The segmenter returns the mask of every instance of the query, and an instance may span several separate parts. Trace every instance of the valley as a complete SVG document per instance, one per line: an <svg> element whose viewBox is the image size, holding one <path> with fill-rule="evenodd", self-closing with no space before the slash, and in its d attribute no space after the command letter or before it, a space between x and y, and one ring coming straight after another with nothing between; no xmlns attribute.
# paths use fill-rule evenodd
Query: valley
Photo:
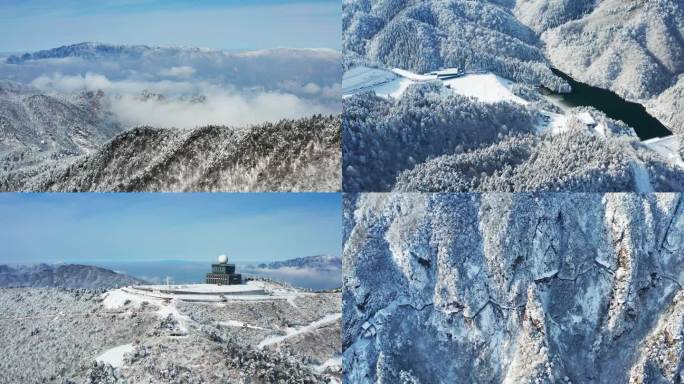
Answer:
<svg viewBox="0 0 684 384"><path fill-rule="evenodd" d="M618 47L609 53L626 85L646 96L668 81L675 81L677 70L670 57L663 61L672 74L656 73L662 83L650 83L645 63L651 60L627 61L626 47L632 44L598 30L600 22L593 26L591 11L604 16L614 11L616 21L629 12L630 30L637 41L643 31L650 38L666 22L667 34L676 34L681 9L660 4L635 5L631 8L612 1L599 5L583 2L573 5L564 1L549 5L537 0L507 2L455 0L447 3L436 2L406 3L391 12L387 0L373 3L352 0L344 3L345 74L342 83L345 113L343 117L343 189L351 191L456 192L566 191L585 192L638 191L678 191L682 189L682 144L676 117L664 120L645 96L635 96L629 89L604 86L604 81L589 81L575 68L567 69L578 60L561 56L572 53L561 46L565 35L583 56L584 66L593 59L590 30L606 38L595 45ZM638 52L664 59L667 54L657 49L656 37ZM604 73L589 72L597 78L611 72L607 62L601 62ZM530 15L557 21L540 25ZM648 21L639 17L637 10L654 17ZM571 29L580 25L588 29L583 33ZM677 56L681 47L674 45L672 55ZM650 23L642 32L638 23ZM589 84L575 81L565 73ZM557 32L568 28L566 35Z"/></svg>

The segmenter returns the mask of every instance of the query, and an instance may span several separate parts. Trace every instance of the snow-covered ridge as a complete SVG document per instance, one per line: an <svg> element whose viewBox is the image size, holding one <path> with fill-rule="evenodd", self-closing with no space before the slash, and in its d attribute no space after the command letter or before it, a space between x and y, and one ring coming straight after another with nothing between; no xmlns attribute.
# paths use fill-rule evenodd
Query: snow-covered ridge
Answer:
<svg viewBox="0 0 684 384"><path fill-rule="evenodd" d="M143 283L143 280L122 274L103 268L87 265L65 264L52 265L46 264L36 264L38 265L11 267L7 265L0 265L0 288L11 287L50 287L96 289L105 289L127 285Z"/></svg>
<svg viewBox="0 0 684 384"><path fill-rule="evenodd" d="M664 382L679 382L684 374L684 338L681 330L684 319L684 199L681 194L585 194L567 193L525 194L376 194L346 195L344 254L346 270L343 291L343 337L345 382L401 381L408 376L418 383L579 383L652 382L648 378L659 377Z"/></svg>
<svg viewBox="0 0 684 384"><path fill-rule="evenodd" d="M309 55L313 54L323 58L339 59L341 55L340 51L324 48L277 48L252 51L234 52L210 48L177 46L168 46L164 47L143 45L117 45L92 42L86 42L77 44L68 45L50 49L9 56L5 59L8 64L23 64L31 61L49 59L59 59L73 57L91 60L116 57L134 59L140 59L145 56L158 55L172 56L177 55L223 55L241 57L255 57L291 55Z"/></svg>
<svg viewBox="0 0 684 384"><path fill-rule="evenodd" d="M255 267L269 269L290 268L323 270L336 269L341 269L342 265L341 257L329 255L313 255L315 256L310 256L285 260L259 264Z"/></svg>

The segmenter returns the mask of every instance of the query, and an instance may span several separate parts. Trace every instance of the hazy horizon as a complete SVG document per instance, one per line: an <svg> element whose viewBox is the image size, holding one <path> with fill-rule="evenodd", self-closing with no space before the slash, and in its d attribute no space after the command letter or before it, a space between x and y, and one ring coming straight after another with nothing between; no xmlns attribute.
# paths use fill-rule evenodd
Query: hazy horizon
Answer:
<svg viewBox="0 0 684 384"><path fill-rule="evenodd" d="M304 193L292 194L270 193L198 193L164 194L146 193L72 194L0 194L0 243L4 244L0 256L0 264L25 264L71 262L77 261L92 264L111 262L158 262L162 260L178 260L211 263L221 254L226 254L232 260L255 264L321 254L341 255L341 208L340 195L332 193Z"/></svg>
<svg viewBox="0 0 684 384"><path fill-rule="evenodd" d="M302 48L322 48L341 49L341 8L338 2L331 0L255 0L248 3L231 0L213 0L198 2L187 0L108 0L97 2L89 2L81 0L69 0L56 3L44 0L30 0L26 1L10 0L0 4L0 32L4 36L0 46L0 52L29 52L89 41L121 45L135 45L203 47L224 50L253 50L279 47Z"/></svg>

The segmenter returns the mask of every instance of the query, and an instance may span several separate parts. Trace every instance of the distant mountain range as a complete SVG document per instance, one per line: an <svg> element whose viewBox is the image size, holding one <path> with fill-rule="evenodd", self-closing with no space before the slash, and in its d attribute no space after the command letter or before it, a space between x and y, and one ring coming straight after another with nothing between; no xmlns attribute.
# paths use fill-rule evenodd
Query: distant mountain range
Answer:
<svg viewBox="0 0 684 384"><path fill-rule="evenodd" d="M7 265L0 265L0 288L15 287L50 287L96 289L107 289L136 284L146 283L143 280L95 266L71 264L56 265L38 264L30 266L11 267Z"/></svg>
<svg viewBox="0 0 684 384"><path fill-rule="evenodd" d="M261 191L340 190L340 119L332 116L340 113L341 52L328 49L277 49L237 52L198 48L107 45L98 43L82 43L45 50L0 58L0 190L15 191Z"/></svg>
<svg viewBox="0 0 684 384"><path fill-rule="evenodd" d="M0 288L15 287L48 287L104 289L137 284L163 283L168 276L173 283L200 283L204 281L205 273L210 271L210 262L205 263L177 260L160 261L122 262L106 264L102 267L77 264L40 264L21 266L0 265ZM238 263L237 272L247 276L266 277L300 287L318 290L336 288L341 285L341 275L342 261L340 257L327 255L317 255L267 263L255 264Z"/></svg>
<svg viewBox="0 0 684 384"><path fill-rule="evenodd" d="M280 48L255 51L233 52L212 49L189 47L157 47L142 45L115 45L87 42L17 55L12 55L0 61L0 78L6 78L28 84L40 76L58 73L65 76L85 74L89 72L103 75L112 80L124 79L150 81L180 79L186 81L208 81L216 85L227 84L240 87L261 87L267 89L292 90L293 82L302 85L314 83L320 86L329 86L340 82L342 70L341 52L330 49ZM309 92L296 92L302 96Z"/></svg>
<svg viewBox="0 0 684 384"><path fill-rule="evenodd" d="M294 268L302 269L305 268L321 270L328 270L341 269L342 265L341 257L328 255L315 255L311 256L298 258L268 263L264 263L257 265L258 268L267 269Z"/></svg>

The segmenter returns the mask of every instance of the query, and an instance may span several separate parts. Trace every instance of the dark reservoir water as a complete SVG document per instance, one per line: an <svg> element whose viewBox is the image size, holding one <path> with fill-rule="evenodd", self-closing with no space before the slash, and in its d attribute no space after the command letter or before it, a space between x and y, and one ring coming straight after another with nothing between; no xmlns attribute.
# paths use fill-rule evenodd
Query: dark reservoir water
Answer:
<svg viewBox="0 0 684 384"><path fill-rule="evenodd" d="M601 111L611 118L616 120L620 120L634 128L638 136L643 140L659 137L670 136L672 133L665 126L652 116L646 112L645 108L640 104L627 101L611 91L595 87L576 81L566 74L553 68L552 70L556 75L566 80L572 87L572 92L564 94L554 94L560 97L562 104L569 107L590 106L595 108Z"/></svg>

